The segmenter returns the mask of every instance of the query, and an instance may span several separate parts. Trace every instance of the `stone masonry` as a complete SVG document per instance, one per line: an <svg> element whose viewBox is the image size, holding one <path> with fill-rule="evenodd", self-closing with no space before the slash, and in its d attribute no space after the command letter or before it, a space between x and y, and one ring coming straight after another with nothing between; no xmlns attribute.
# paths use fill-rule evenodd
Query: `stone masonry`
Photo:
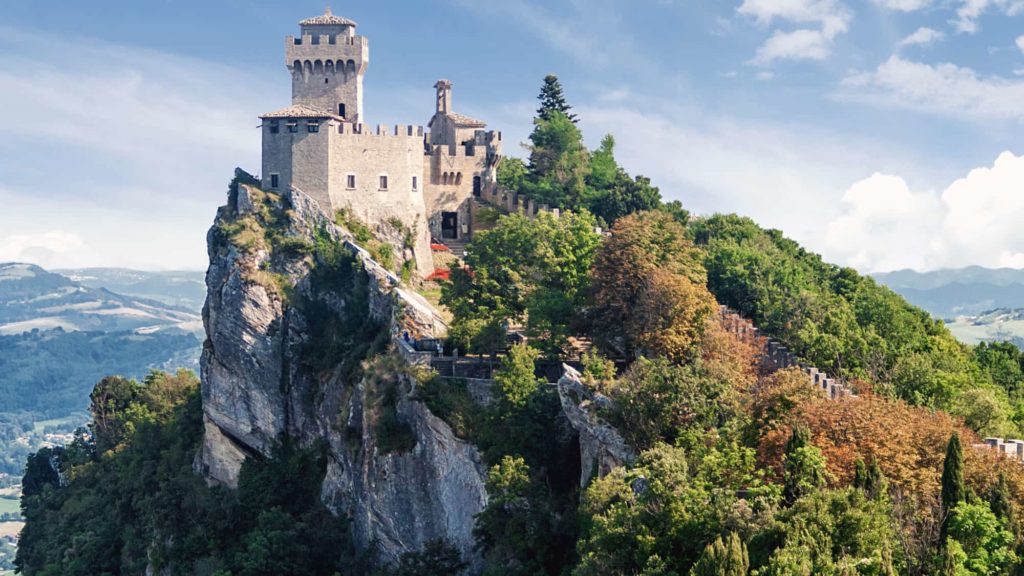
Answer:
<svg viewBox="0 0 1024 576"><path fill-rule="evenodd" d="M433 272L429 246L432 238L441 241L467 241L473 234L471 198L491 194L496 184L496 169L502 155L502 133L488 130L486 123L454 112L452 82L442 79L435 84L436 98L434 115L427 126L405 125L365 125L363 85L369 62L369 39L356 34L357 23L330 13L300 21L301 36L285 39L285 64L292 77L292 102L289 107L262 115L262 187L283 193L294 188L313 198L330 213L343 208L370 225L397 219L415 233L418 270L424 277Z"/></svg>

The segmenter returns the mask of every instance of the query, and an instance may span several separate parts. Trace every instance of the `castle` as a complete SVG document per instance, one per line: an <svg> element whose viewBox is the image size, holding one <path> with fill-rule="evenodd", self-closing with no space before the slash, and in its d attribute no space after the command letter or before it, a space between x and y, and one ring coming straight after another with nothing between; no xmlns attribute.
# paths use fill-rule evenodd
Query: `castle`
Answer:
<svg viewBox="0 0 1024 576"><path fill-rule="evenodd" d="M292 102L290 107L262 115L262 184L267 190L282 191L298 190L314 199L330 213L343 208L370 225L399 220L416 234L415 253L419 271L424 276L434 272L430 254L430 239L460 244L473 234L471 199L492 191L496 183L496 167L503 151L501 132L488 131L484 122L454 112L451 81L443 79L436 82L436 107L426 130L421 126L405 125L371 127L363 123L363 81L369 62L369 39L356 34L356 22L334 15L328 9L325 14L300 21L301 36L285 38L285 64L292 76Z"/></svg>

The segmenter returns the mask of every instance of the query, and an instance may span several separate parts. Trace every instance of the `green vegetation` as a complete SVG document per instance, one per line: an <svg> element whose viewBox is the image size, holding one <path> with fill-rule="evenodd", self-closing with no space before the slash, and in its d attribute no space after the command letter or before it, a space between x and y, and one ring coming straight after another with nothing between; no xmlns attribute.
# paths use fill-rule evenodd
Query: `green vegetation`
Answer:
<svg viewBox="0 0 1024 576"><path fill-rule="evenodd" d="M173 376L152 372L142 383L117 378L101 383L93 395L93 430L97 443L82 435L66 449L43 450L29 460L25 481L24 510L28 520L18 551L17 564L25 575L93 576L97 574L142 574L148 559L155 569L183 575L325 575L354 572L361 564L352 548L345 521L333 517L318 500L325 463L322 449L300 450L285 441L269 459L248 459L243 466L237 491L208 487L192 470L192 462L201 439L202 419L197 379L183 372ZM49 458L56 457L62 472L72 481L61 487ZM66 526L73 526L76 538L64 538Z"/></svg>
<svg viewBox="0 0 1024 576"><path fill-rule="evenodd" d="M50 432L70 433L83 422L84 418L68 416L85 409L88 393L94 383L107 374L124 374L130 376L143 376L150 367L163 365L171 360L177 364L193 364L197 358L200 344L194 335L169 332L157 332L152 334L75 332L53 331L33 332L12 336L0 336L0 365L4 368L0 382L0 474L20 475L28 454L38 448L43 433Z"/></svg>
<svg viewBox="0 0 1024 576"><path fill-rule="evenodd" d="M504 188L515 191L553 208L567 209L577 212L589 211L601 224L611 226L619 217L632 213L662 207L660 191L644 176L631 177L618 164L614 156L615 139L610 135L605 136L599 149L592 152L584 146L582 134L577 125L578 119L567 102L557 76L547 76L538 98L541 104L534 122L534 129L530 137L528 165L515 158L505 159L498 167L498 182ZM674 206L665 206L669 211L682 209Z"/></svg>

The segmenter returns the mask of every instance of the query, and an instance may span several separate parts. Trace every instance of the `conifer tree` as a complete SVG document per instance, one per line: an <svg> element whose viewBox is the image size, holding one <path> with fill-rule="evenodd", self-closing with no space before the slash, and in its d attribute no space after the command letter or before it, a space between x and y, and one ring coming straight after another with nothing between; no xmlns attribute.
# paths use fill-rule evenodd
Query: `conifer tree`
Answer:
<svg viewBox="0 0 1024 576"><path fill-rule="evenodd" d="M963 456L961 444L958 434L954 432L948 443L941 483L941 500L943 512L947 514L955 506L966 499L966 490L963 473Z"/></svg>
<svg viewBox="0 0 1024 576"><path fill-rule="evenodd" d="M562 86L557 76L550 74L545 77L538 100L542 103L537 112L538 117L546 121L550 121L552 117L552 112L560 112L565 115L568 119L574 123L578 123L578 117L570 112L573 108L567 103Z"/></svg>
<svg viewBox="0 0 1024 576"><path fill-rule="evenodd" d="M963 474L963 456L962 449L958 434L954 432L949 441L945 458L941 483L941 499L942 523L939 531L944 542L948 531L949 518L954 507L967 499L967 494Z"/></svg>
<svg viewBox="0 0 1024 576"><path fill-rule="evenodd" d="M701 557L691 570L690 576L747 576L749 569L749 557L747 548L736 532L732 532L724 542L720 535L712 544L706 547Z"/></svg>
<svg viewBox="0 0 1024 576"><path fill-rule="evenodd" d="M880 468L877 458L872 458L871 464L867 468L864 488L869 497L876 499L888 493L888 482Z"/></svg>

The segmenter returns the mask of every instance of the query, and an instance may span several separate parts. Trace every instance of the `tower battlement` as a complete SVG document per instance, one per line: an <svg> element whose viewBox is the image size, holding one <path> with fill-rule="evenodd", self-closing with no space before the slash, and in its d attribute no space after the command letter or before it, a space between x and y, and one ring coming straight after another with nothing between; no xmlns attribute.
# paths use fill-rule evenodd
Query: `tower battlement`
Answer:
<svg viewBox="0 0 1024 576"><path fill-rule="evenodd" d="M409 125L379 125L375 127L363 124L349 123L338 123L337 129L339 134L351 136L380 137L410 138L422 141L425 133L423 126Z"/></svg>

